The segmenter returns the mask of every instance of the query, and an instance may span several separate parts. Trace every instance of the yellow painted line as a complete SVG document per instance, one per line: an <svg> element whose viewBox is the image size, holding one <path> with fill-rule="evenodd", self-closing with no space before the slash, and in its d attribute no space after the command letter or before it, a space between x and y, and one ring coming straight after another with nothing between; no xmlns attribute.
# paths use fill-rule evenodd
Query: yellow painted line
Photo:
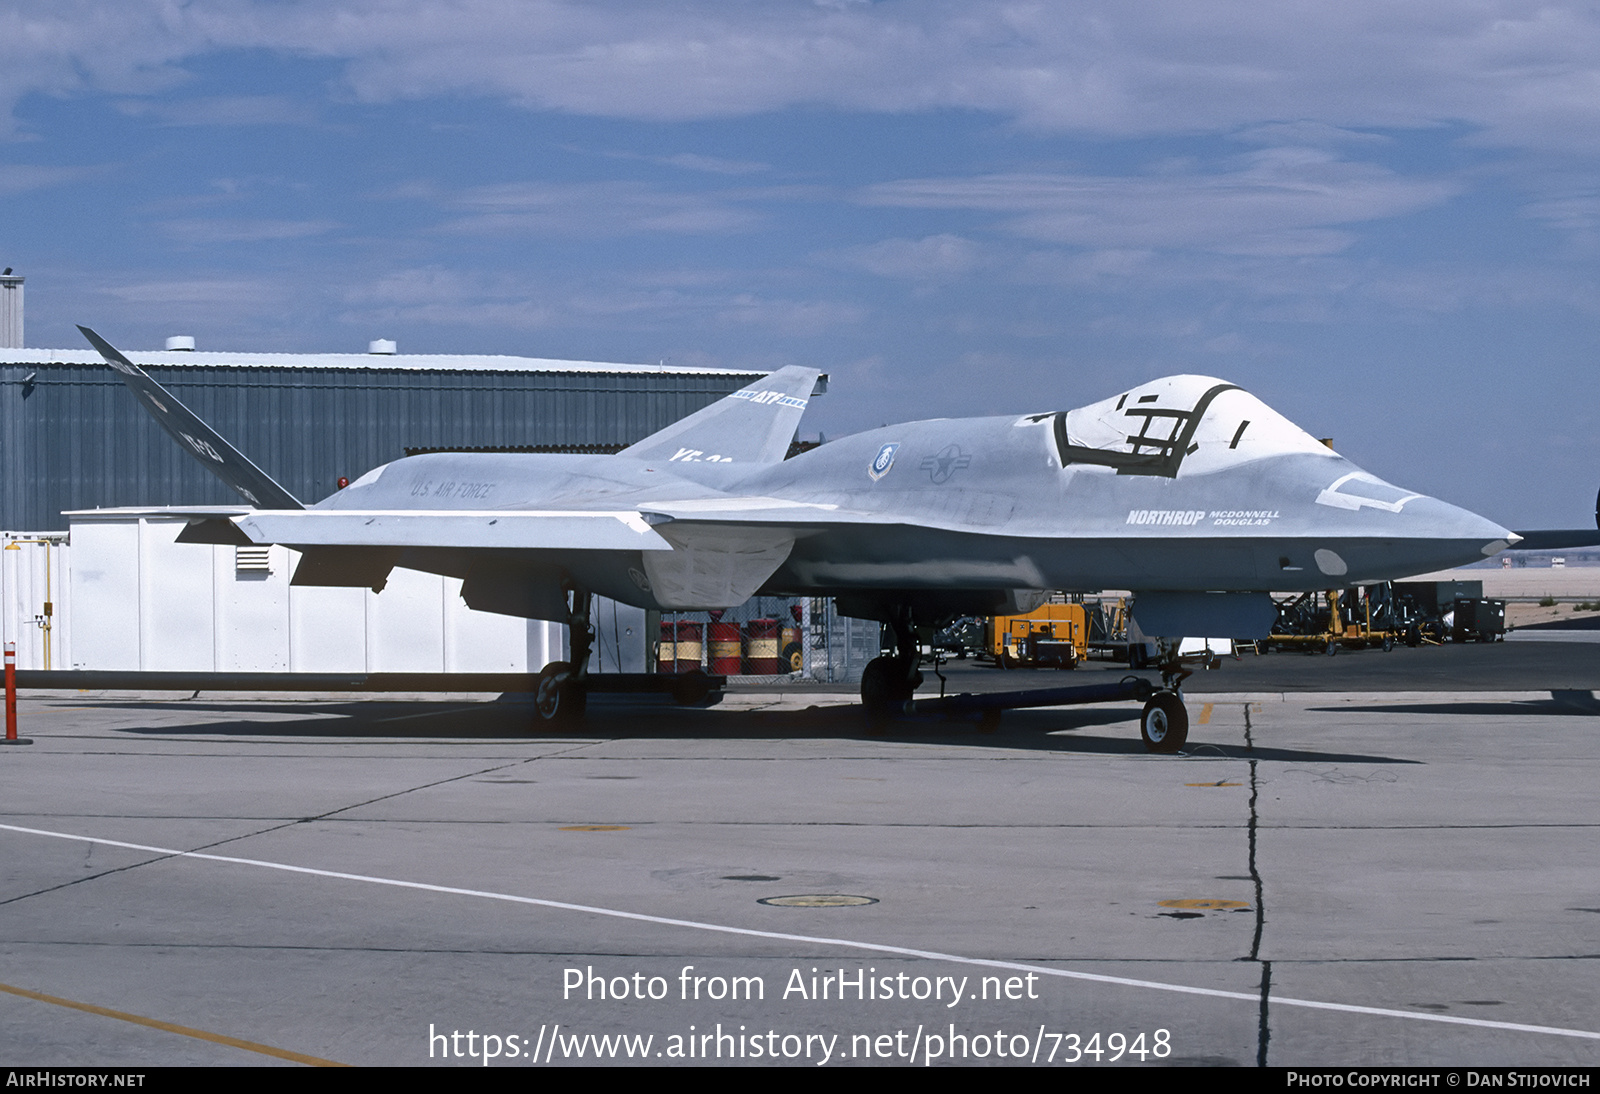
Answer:
<svg viewBox="0 0 1600 1094"><path fill-rule="evenodd" d="M1197 724L1208 724L1210 720L1214 704L1209 702L1204 704L1197 720Z"/></svg>
<svg viewBox="0 0 1600 1094"><path fill-rule="evenodd" d="M166 1022L108 1008L74 1001L0 983L0 992L132 1023L143 1026L311 1066L330 1067L346 1067L347 1065L266 1045Z"/></svg>
<svg viewBox="0 0 1600 1094"><path fill-rule="evenodd" d="M1159 906L1186 909L1228 910L1250 907L1247 903L1238 901L1217 899L1190 899L1163 900L1159 902Z"/></svg>

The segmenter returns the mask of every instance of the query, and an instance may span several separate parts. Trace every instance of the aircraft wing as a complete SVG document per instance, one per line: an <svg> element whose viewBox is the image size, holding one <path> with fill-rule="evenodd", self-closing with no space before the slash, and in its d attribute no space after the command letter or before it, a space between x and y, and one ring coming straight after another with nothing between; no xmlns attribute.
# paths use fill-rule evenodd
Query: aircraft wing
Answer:
<svg viewBox="0 0 1600 1094"><path fill-rule="evenodd" d="M82 515L186 518L190 524L178 538L178 542L232 545L282 544L294 547L401 548L487 548L533 550L622 550L667 551L674 549L637 510L579 511L497 510L266 510L241 507L176 506L82 511Z"/></svg>
<svg viewBox="0 0 1600 1094"><path fill-rule="evenodd" d="M253 542L288 544L298 546L357 546L669 551L673 549L636 510L587 511L493 510L303 510L251 512L231 522Z"/></svg>

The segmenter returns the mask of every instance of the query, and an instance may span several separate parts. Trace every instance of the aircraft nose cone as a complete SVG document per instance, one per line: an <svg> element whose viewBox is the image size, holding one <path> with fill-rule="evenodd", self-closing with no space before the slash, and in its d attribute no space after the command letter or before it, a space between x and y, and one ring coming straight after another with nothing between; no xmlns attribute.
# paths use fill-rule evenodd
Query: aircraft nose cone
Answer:
<svg viewBox="0 0 1600 1094"><path fill-rule="evenodd" d="M1419 550L1418 564L1424 563L1427 570L1445 569L1468 565L1494 555L1510 546L1518 537L1508 529L1485 517L1435 498L1425 496L1413 499L1404 508L1405 535Z"/></svg>
<svg viewBox="0 0 1600 1094"><path fill-rule="evenodd" d="M1407 506L1407 511L1413 522L1425 526L1416 533L1435 538L1479 543L1482 555L1492 555L1507 547L1517 538L1513 532L1493 521L1469 510L1429 497L1422 497Z"/></svg>

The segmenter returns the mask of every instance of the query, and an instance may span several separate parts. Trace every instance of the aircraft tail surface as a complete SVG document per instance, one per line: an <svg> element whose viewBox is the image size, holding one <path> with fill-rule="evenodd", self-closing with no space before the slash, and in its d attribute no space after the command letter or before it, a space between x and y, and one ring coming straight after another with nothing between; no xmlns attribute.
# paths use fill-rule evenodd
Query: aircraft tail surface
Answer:
<svg viewBox="0 0 1600 1094"><path fill-rule="evenodd" d="M621 451L621 456L688 463L771 464L783 461L821 370L789 365Z"/></svg>
<svg viewBox="0 0 1600 1094"><path fill-rule="evenodd" d="M142 370L92 330L81 325L77 328L118 374L152 417L184 450L252 505L261 509L305 509L304 505L238 451Z"/></svg>

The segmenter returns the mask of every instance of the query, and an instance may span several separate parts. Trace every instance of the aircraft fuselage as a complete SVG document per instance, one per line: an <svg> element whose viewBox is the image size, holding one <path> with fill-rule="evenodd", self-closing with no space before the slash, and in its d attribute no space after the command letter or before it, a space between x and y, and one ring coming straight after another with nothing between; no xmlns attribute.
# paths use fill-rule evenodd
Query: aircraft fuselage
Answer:
<svg viewBox="0 0 1600 1094"><path fill-rule="evenodd" d="M1150 409L1134 420L1111 400L1074 412L906 423L843 438L776 464L748 467L683 448L667 457L435 454L389 463L314 509L637 510L678 546L739 532L764 561L783 554L759 583L759 592L832 595L869 591L1166 590L1302 591L1383 580L1473 562L1504 547L1508 531L1463 509L1383 482L1316 441L1241 390L1203 378L1177 377L1130 391L1121 402L1166 400L1176 413L1149 431ZM618 551L565 560L594 591L647 608L690 607L655 594L649 552ZM722 504L737 509L737 519L718 521Z"/></svg>

